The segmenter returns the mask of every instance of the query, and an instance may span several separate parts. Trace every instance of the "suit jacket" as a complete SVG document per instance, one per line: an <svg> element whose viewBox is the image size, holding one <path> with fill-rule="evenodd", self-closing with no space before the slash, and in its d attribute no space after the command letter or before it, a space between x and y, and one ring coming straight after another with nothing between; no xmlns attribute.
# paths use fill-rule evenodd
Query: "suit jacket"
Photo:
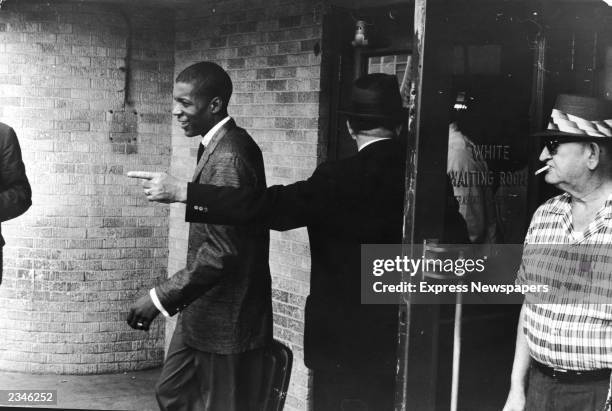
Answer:
<svg viewBox="0 0 612 411"><path fill-rule="evenodd" d="M188 184L187 220L232 224L257 222L273 229L284 230L304 226L308 228L312 261L310 294L306 303L304 348L306 366L316 369L362 369L393 374L395 365L398 313L397 307L392 305L362 305L360 299L360 245L371 243L400 243L402 239L405 151L396 141L390 139L373 143L351 157L340 161L321 164L309 179L286 186L272 186L264 191L252 190L235 190L207 185Z"/></svg>
<svg viewBox="0 0 612 411"><path fill-rule="evenodd" d="M266 228L258 225L228 226L191 222L189 232L187 266L155 289L162 304L172 315L181 310L178 321L183 330L186 344L202 351L223 354L239 353L266 345L272 338L271 281L268 263L269 247L269 233ZM266 186L262 155L258 147L246 131L238 127L231 119L211 139L198 163L192 180L195 185L206 183L263 190Z"/></svg>
<svg viewBox="0 0 612 411"><path fill-rule="evenodd" d="M0 123L0 221L5 221L16 217L24 213L31 205L31 189L25 171L25 167L22 161L21 152L17 137L13 129L6 124ZM0 230L0 257L2 247L5 243ZM0 258L0 283L2 278L2 262Z"/></svg>
<svg viewBox="0 0 612 411"><path fill-rule="evenodd" d="M194 221L229 224L259 223L275 230L285 230L303 226L308 228L311 256L311 285L306 304L304 350L306 366L313 369L357 370L391 374L395 372L398 313L397 305L361 305L360 270L361 244L396 244L402 242L406 149L395 140L388 139L376 142L365 147L354 156L335 162L327 162L320 165L309 179L285 186L272 186L265 190L237 189L207 185L188 184L186 221ZM441 242L454 243L468 243L467 230L448 180L446 187L445 228Z"/></svg>

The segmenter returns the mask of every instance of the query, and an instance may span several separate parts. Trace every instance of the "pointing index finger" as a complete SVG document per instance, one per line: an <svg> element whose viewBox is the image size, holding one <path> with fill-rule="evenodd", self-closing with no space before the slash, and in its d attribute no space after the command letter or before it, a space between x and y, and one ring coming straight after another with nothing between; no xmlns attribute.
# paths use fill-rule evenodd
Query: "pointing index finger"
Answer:
<svg viewBox="0 0 612 411"><path fill-rule="evenodd" d="M127 171L127 176L131 178L136 178L150 180L154 178L155 177L155 173L143 171L129 171L128 173Z"/></svg>

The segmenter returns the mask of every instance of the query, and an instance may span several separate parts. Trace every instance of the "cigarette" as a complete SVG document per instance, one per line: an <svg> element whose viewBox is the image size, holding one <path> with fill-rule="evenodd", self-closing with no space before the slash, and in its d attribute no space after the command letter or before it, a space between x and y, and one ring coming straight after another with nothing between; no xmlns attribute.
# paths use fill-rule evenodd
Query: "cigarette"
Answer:
<svg viewBox="0 0 612 411"><path fill-rule="evenodd" d="M547 165L537 170L534 174L535 175L541 174L543 172L549 169L550 167L550 165Z"/></svg>

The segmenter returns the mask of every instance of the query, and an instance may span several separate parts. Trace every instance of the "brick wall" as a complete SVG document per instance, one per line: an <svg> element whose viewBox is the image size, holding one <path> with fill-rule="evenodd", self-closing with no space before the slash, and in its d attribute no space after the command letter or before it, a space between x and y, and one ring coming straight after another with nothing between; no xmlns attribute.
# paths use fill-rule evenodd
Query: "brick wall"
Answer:
<svg viewBox="0 0 612 411"><path fill-rule="evenodd" d="M0 309L8 314L1 318L0 369L39 372L104 372L145 367L161 363L162 327L156 326L148 336L131 330L124 324L125 313L133 298L168 273L173 273L185 265L187 229L182 206L165 207L146 203L137 184L123 177L128 169L171 170L175 175L191 178L198 139L186 139L170 118L172 77L194 61L213 60L227 68L236 88L229 113L254 136L264 154L268 184L285 184L308 177L322 157L325 146L319 131L326 119L320 117L321 7L306 0L204 2L198 10L179 11L176 22L169 11L128 13L133 24L132 105L123 108L124 68L127 32L125 20L117 6L24 0L5 4L0 13L0 119L17 129L34 193L34 204L27 214L3 225L9 243L5 248L5 279L0 291ZM270 263L272 269L276 337L288 343L296 357L286 409L308 409L308 373L303 364L303 310L309 282L310 258L306 230L300 229L282 233L272 233Z"/></svg>
<svg viewBox="0 0 612 411"><path fill-rule="evenodd" d="M0 369L29 372L96 373L138 369L161 364L163 354L163 329L161 320L148 334L130 329L124 321L130 302L167 273L169 207L147 204L138 185L124 176L127 170L168 168L170 156L170 110L173 68L174 18L170 11L125 11L132 22L131 88L133 104L123 105L124 72L128 33L126 20L117 6L45 1L9 1L0 11L0 120L9 124L17 131L33 192L33 206L26 214L1 226L8 243L5 249L4 279L0 292Z"/></svg>
<svg viewBox="0 0 612 411"><path fill-rule="evenodd" d="M229 110L239 125L247 129L262 149L265 163L268 185L289 183L309 177L320 158L321 148L325 146L320 140L319 98L321 58L317 51L321 38L321 5L305 0L252 0L248 1L203 1L201 7L177 13L176 31L175 74L196 61L209 60L217 62L229 72L234 84L234 91ZM304 306L309 287L310 257L307 234L305 228L281 233L272 232L270 263L273 279L274 335L292 348L295 357L286 410L304 410L308 408L308 371L303 364L303 334ZM170 240L169 271L175 271L185 265L187 231L184 221L184 207L173 205L170 220ZM199 139L186 139L176 124L173 129L172 172L185 178L190 178L195 164L196 149Z"/></svg>

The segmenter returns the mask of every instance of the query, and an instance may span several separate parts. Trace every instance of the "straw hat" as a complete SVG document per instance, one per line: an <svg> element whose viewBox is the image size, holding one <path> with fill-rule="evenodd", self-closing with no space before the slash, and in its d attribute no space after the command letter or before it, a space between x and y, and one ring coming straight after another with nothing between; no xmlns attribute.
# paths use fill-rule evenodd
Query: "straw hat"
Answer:
<svg viewBox="0 0 612 411"><path fill-rule="evenodd" d="M552 111L547 130L542 132L533 134L544 138L570 138L576 140L595 141L600 138L607 138L612 137L612 101L604 99L564 94L558 96Z"/></svg>

